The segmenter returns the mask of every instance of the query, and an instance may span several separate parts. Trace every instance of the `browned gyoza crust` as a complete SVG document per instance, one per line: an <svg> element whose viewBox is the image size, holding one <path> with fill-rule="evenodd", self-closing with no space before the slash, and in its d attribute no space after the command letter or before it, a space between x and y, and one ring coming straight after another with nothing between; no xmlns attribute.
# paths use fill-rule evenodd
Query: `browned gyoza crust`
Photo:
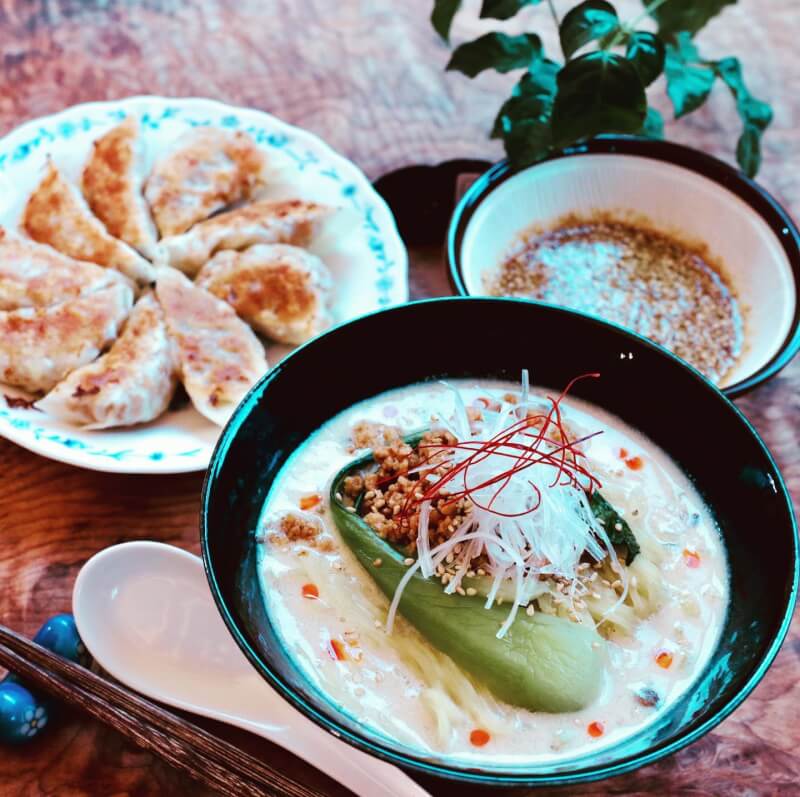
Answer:
<svg viewBox="0 0 800 797"><path fill-rule="evenodd" d="M250 198L263 181L264 156L250 136L242 131L234 132L207 127L192 130L180 137L172 149L156 163L145 187L145 195L162 236L174 235L185 232L194 224L235 201Z"/></svg>
<svg viewBox="0 0 800 797"><path fill-rule="evenodd" d="M219 215L197 224L189 231L183 234L165 238L159 243L164 262L193 276L215 252L224 249L242 249L252 245L282 243L307 248L335 212L334 208L306 200L259 200Z"/></svg>
<svg viewBox="0 0 800 797"><path fill-rule="evenodd" d="M129 280L116 270L104 268L92 263L76 260L62 254L48 246L40 244L0 227L0 311L14 310L24 307L43 307L62 302L113 284L130 284Z"/></svg>
<svg viewBox="0 0 800 797"><path fill-rule="evenodd" d="M0 382L23 388L32 392L49 391L71 371L94 360L106 346L116 338L118 330L130 311L133 291L125 284L116 284L79 298L45 308L28 308L0 313Z"/></svg>
<svg viewBox="0 0 800 797"><path fill-rule="evenodd" d="M82 191L92 211L103 223L111 235L122 240L152 260L157 254L156 231L142 193L143 173L143 157L137 119L131 116L94 142L92 152L84 168L82 176Z"/></svg>
<svg viewBox="0 0 800 797"><path fill-rule="evenodd" d="M169 334L175 346L180 377L196 409L215 423L223 424L248 390L268 369L263 346L250 328L240 319L229 305L193 283L174 269L165 267L159 269L156 287L157 296L164 311Z"/></svg>
<svg viewBox="0 0 800 797"><path fill-rule="evenodd" d="M330 325L330 318L326 307L332 287L332 279L324 263L316 256L297 247L279 244L253 246L241 252L226 250L219 252L200 271L195 282L231 305L241 317L261 333L274 340L289 344L301 344Z"/></svg>
<svg viewBox="0 0 800 797"><path fill-rule="evenodd" d="M65 180L53 163L49 162L44 177L27 202L22 219L23 228L31 238L41 243L47 244L71 257L116 269L137 282L142 283L151 282L155 275L152 265L127 245L108 234L101 222L93 216L87 204L76 188Z"/></svg>
<svg viewBox="0 0 800 797"><path fill-rule="evenodd" d="M168 337L162 310L153 293L147 293L136 303L121 334L106 353L95 361L74 371L41 401L36 406L56 417L74 424L94 428L103 428L147 422L161 415L168 407L176 386L176 370L171 343Z"/></svg>

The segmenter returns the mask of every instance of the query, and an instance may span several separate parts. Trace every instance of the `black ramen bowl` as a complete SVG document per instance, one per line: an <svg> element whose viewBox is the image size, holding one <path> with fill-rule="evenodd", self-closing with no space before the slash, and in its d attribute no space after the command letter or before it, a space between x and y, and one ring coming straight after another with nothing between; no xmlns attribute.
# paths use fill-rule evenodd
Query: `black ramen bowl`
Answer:
<svg viewBox="0 0 800 797"><path fill-rule="evenodd" d="M213 595L232 636L264 679L306 716L340 738L373 755L423 773L496 786L577 783L619 774L667 756L705 734L733 711L762 679L787 632L798 587L798 535L790 498L770 453L746 419L712 384L667 351L614 325L556 308L507 299L451 298L425 301L383 311L337 327L291 354L254 387L222 434L207 475L203 493L201 529L204 562ZM730 568L731 600L718 647L691 689L636 735L608 748L566 761L508 769L450 764L374 733L343 712L314 687L286 651L265 607L256 570L256 531L265 497L288 456L325 422L353 404L390 389L444 377L519 379L521 368L529 368L533 384L559 389L579 373L600 372L603 378L578 382L571 393L619 416L665 450L691 478L715 514L726 545Z"/></svg>

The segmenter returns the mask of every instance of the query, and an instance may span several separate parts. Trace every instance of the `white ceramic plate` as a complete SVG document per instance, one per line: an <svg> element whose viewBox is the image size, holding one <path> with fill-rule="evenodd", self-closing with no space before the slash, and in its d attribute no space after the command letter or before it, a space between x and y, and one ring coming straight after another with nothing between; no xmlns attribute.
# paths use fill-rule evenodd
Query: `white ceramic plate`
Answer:
<svg viewBox="0 0 800 797"><path fill-rule="evenodd" d="M501 180L475 200L468 193L454 219L458 229L451 228L451 267L460 272L463 293L483 295L483 274L501 263L518 236L532 225L548 226L568 214L589 215L597 211L641 214L663 231L676 234L680 239L705 243L711 253L721 261L740 302L744 323L744 352L720 385L726 388L744 383L782 353L796 329L796 282L787 251L796 252L795 232L790 221L779 223L777 204L764 192L723 164L713 168L724 169L730 188L679 162L618 152L583 153L547 161ZM761 203L772 202L770 225L759 210L733 191L736 181ZM629 148L658 147L712 162L710 157L664 142L633 142Z"/></svg>
<svg viewBox="0 0 800 797"><path fill-rule="evenodd" d="M70 179L78 179L92 142L130 113L139 116L151 162L177 137L191 127L209 125L247 131L266 152L277 177L267 192L267 197L311 199L346 209L353 220L352 229L326 260L337 284L332 314L338 323L408 300L407 255L390 210L359 168L336 153L317 137L259 110L234 107L210 100L136 97L117 101L79 105L52 116L27 122L0 140L0 225L16 228L29 193L37 186L48 154ZM43 456L100 471L135 473L173 473L206 469L220 430L190 407L169 412L150 424L119 430L83 431L53 419L38 410L10 407L2 396L21 396L20 392L0 385L0 435ZM291 349L284 346L267 346L268 360L272 366Z"/></svg>

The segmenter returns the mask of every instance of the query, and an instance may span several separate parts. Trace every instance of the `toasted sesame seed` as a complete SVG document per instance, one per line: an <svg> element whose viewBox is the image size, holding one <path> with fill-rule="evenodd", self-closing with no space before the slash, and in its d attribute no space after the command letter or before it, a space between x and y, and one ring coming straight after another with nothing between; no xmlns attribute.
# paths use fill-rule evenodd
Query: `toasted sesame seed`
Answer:
<svg viewBox="0 0 800 797"><path fill-rule="evenodd" d="M355 514L357 512L356 511L355 507L351 506L350 506L345 507L345 508L347 512Z"/></svg>
<svg viewBox="0 0 800 797"><path fill-rule="evenodd" d="M533 616L535 613L535 608L533 603L531 603L527 605L526 610L526 614L529 616Z"/></svg>
<svg viewBox="0 0 800 797"><path fill-rule="evenodd" d="M408 567L413 565L415 560L413 558L407 557L409 558L404 559L404 565Z"/></svg>
<svg viewBox="0 0 800 797"><path fill-rule="evenodd" d="M340 502L344 499L343 498L340 492L336 492L335 495L336 500Z"/></svg>
<svg viewBox="0 0 800 797"><path fill-rule="evenodd" d="M374 626L377 628L381 628L382 627L382 623L381 621L376 619L374 622Z"/></svg>
<svg viewBox="0 0 800 797"><path fill-rule="evenodd" d="M378 558L373 561L373 566L376 567L376 568L381 566L382 564L382 559Z"/></svg>
<svg viewBox="0 0 800 797"><path fill-rule="evenodd" d="M466 595L470 596L474 596L477 594L477 590L473 587L468 587L466 590Z"/></svg>

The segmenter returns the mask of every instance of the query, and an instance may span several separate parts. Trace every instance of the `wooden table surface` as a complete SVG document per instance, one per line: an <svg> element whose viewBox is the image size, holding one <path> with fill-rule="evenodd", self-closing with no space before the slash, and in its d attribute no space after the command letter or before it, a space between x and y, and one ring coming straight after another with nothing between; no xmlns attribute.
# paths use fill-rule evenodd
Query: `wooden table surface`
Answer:
<svg viewBox="0 0 800 797"><path fill-rule="evenodd" d="M449 53L428 27L429 0L339 0L66 0L0 0L0 135L26 120L81 102L147 93L175 96L203 96L264 109L320 134L335 148L361 165L371 178L401 166L460 157L495 159L501 152L485 135L510 78L490 75L473 82L442 70ZM103 547L126 540L157 539L197 551L200 474L157 478L99 474L51 462L0 440L0 584L0 621L32 635L49 614L69 610L72 585L81 563ZM626 776L580 788L580 794L800 795L800 627L797 622L764 682L735 714L702 740L669 759ZM27 747L0 751L0 795L205 795L190 782L85 717L63 714L46 735ZM795 216L800 218L800 114L800 58L796 55L800 24L795 0L743 0L711 25L702 38L710 55L740 54L754 92L775 104L775 123L767 136L762 181ZM737 403L765 438L784 473L796 504L800 496L800 361L795 361L778 377ZM729 158L739 131L729 96L721 90L704 110L679 126L668 125L668 136ZM292 756L256 738L207 724L318 788L323 795L346 794L345 790ZM438 248L412 252L411 289L415 297L449 292ZM434 795L479 794L479 790L426 783ZM458 22L455 39L476 33L476 22ZM549 23L541 5L529 12L546 27ZM579 793L564 788L547 794Z"/></svg>

